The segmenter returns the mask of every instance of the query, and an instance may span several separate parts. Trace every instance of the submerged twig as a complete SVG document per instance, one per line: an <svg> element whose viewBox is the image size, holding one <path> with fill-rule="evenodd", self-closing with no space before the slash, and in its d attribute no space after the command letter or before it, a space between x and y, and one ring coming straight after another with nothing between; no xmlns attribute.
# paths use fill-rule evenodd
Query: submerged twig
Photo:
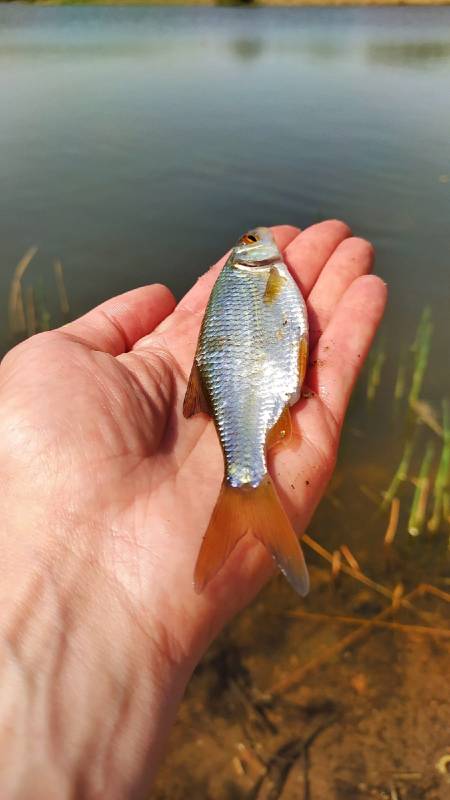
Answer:
<svg viewBox="0 0 450 800"><path fill-rule="evenodd" d="M336 580L341 570L342 564L341 553L338 549L332 552L331 571L331 576L332 580Z"/></svg>
<svg viewBox="0 0 450 800"><path fill-rule="evenodd" d="M341 563L341 570L347 574L383 595L391 600L392 598L392 591L386 587L374 581L360 571ZM333 563L333 554L313 539L307 534L303 534L302 538L302 542L307 545L331 564Z"/></svg>
<svg viewBox="0 0 450 800"><path fill-rule="evenodd" d="M422 593L426 593L431 594L446 602L450 603L450 593L444 592L446 591L441 590L434 586L429 584L421 584Z"/></svg>
<svg viewBox="0 0 450 800"><path fill-rule="evenodd" d="M371 625L374 627L399 631L409 635L429 635L447 638L450 638L450 629L432 627L398 623L367 619L342 615L330 615L323 613L306 611L302 609L296 609L285 613L289 617L312 619L320 621L343 624L356 625Z"/></svg>
<svg viewBox="0 0 450 800"><path fill-rule="evenodd" d="M376 623L384 620L395 611L395 608L391 605L378 614L374 618L359 626L359 628L346 636L333 645L324 649L314 658L298 669L292 672L273 685L269 692L272 696L280 694L295 687L311 672L317 670L334 657L361 640L372 630L376 627ZM407 595L402 598L400 602L403 605L417 595L423 592L422 586L418 586Z"/></svg>
<svg viewBox="0 0 450 800"><path fill-rule="evenodd" d="M296 738L284 743L271 758L267 766L267 772L258 782L251 796L255 800L279 800L294 765L302 754L306 760L304 775L304 794L305 800L309 800L309 787L307 755L310 748L318 736L337 720L334 715L323 722L304 740Z"/></svg>
<svg viewBox="0 0 450 800"><path fill-rule="evenodd" d="M350 567L359 572L361 571L359 563L346 544L342 544L340 549L343 555Z"/></svg>
<svg viewBox="0 0 450 800"><path fill-rule="evenodd" d="M8 306L9 326L11 336L19 336L25 333L27 329L24 311L24 307L21 282L26 270L37 252L37 247L33 245L24 255L15 268L10 287Z"/></svg>
<svg viewBox="0 0 450 800"><path fill-rule="evenodd" d="M391 504L390 515L388 525L385 534L384 539L384 543L385 547L389 547L394 540L397 531L399 518L400 506L400 501L398 497L393 497Z"/></svg>

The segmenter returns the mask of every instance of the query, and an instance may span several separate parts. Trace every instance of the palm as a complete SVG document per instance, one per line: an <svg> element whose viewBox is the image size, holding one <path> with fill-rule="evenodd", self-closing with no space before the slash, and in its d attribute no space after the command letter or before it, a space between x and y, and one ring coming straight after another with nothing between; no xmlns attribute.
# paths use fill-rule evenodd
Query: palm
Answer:
<svg viewBox="0 0 450 800"><path fill-rule="evenodd" d="M115 300L66 327L64 335L59 332L35 338L11 353L3 367L3 392L9 392L22 458L44 452L53 480L36 469L36 502L42 505L50 484L52 501L56 494L62 507L71 508L80 529L101 534L89 537L89 549L145 620L148 608L161 612L170 637L185 649L205 618L210 634L255 593L271 569L267 554L255 540L242 540L217 578L199 598L192 589L192 575L196 556L223 477L223 462L214 427L203 415L186 421L182 414L182 402L205 304L218 267L200 281L169 316L173 303L162 286L138 290L121 307ZM357 278L370 270L372 257L368 243L348 238L349 232L341 223L327 222L301 233L287 226L276 229L277 238L308 300L312 338L311 365L305 382L315 395L299 402L293 415L295 434L290 444L272 455L271 471L288 512L302 530L320 499L333 468L341 425L351 388L383 311L385 291L378 278ZM17 410L15 395L27 398Z"/></svg>

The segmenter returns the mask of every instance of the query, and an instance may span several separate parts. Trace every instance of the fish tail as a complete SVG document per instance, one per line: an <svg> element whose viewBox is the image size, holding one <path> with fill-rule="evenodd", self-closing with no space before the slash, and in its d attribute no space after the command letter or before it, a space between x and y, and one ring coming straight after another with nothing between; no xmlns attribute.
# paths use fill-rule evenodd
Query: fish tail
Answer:
<svg viewBox="0 0 450 800"><path fill-rule="evenodd" d="M201 546L194 573L194 587L199 594L219 571L238 542L247 533L251 533L265 545L293 588L302 596L306 595L309 589L309 577L301 548L297 537L279 499L270 477L267 475L257 488L241 487L233 487L224 479L219 496Z"/></svg>

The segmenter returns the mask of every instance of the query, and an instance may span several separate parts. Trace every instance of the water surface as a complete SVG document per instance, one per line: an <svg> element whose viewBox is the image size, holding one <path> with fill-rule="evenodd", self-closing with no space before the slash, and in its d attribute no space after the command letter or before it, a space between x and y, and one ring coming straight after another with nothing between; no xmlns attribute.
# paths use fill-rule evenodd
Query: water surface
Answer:
<svg viewBox="0 0 450 800"><path fill-rule="evenodd" d="M58 256L63 260L74 313L78 313L107 296L146 281L163 280L179 295L246 227L285 222L303 226L331 215L347 219L358 234L370 237L378 247L378 269L391 286L391 317L399 327L413 322L427 297L441 317L447 310L445 293L450 257L450 172L450 9L247 9L78 7L54 8L3 5L0 9L0 186L1 288L4 295L13 266L30 243L39 245L41 266Z"/></svg>

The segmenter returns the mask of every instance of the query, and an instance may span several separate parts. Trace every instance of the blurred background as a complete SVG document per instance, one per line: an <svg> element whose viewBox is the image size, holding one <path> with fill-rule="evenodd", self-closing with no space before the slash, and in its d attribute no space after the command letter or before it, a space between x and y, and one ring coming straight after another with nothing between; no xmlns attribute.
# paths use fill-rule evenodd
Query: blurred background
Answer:
<svg viewBox="0 0 450 800"><path fill-rule="evenodd" d="M160 798L343 800L440 800L450 796L449 701L448 697L450 580L448 567L450 430L448 338L450 287L450 8L260 8L40 6L0 4L0 131L1 351L32 332L54 326L117 293L148 282L164 281L178 297L250 226L287 223L303 227L331 216L346 220L356 234L373 240L377 251L376 269L390 287L389 309L367 367L355 392L334 480L311 525L305 549L312 565L312 591L302 604L278 577L211 649L193 677L154 796Z"/></svg>

